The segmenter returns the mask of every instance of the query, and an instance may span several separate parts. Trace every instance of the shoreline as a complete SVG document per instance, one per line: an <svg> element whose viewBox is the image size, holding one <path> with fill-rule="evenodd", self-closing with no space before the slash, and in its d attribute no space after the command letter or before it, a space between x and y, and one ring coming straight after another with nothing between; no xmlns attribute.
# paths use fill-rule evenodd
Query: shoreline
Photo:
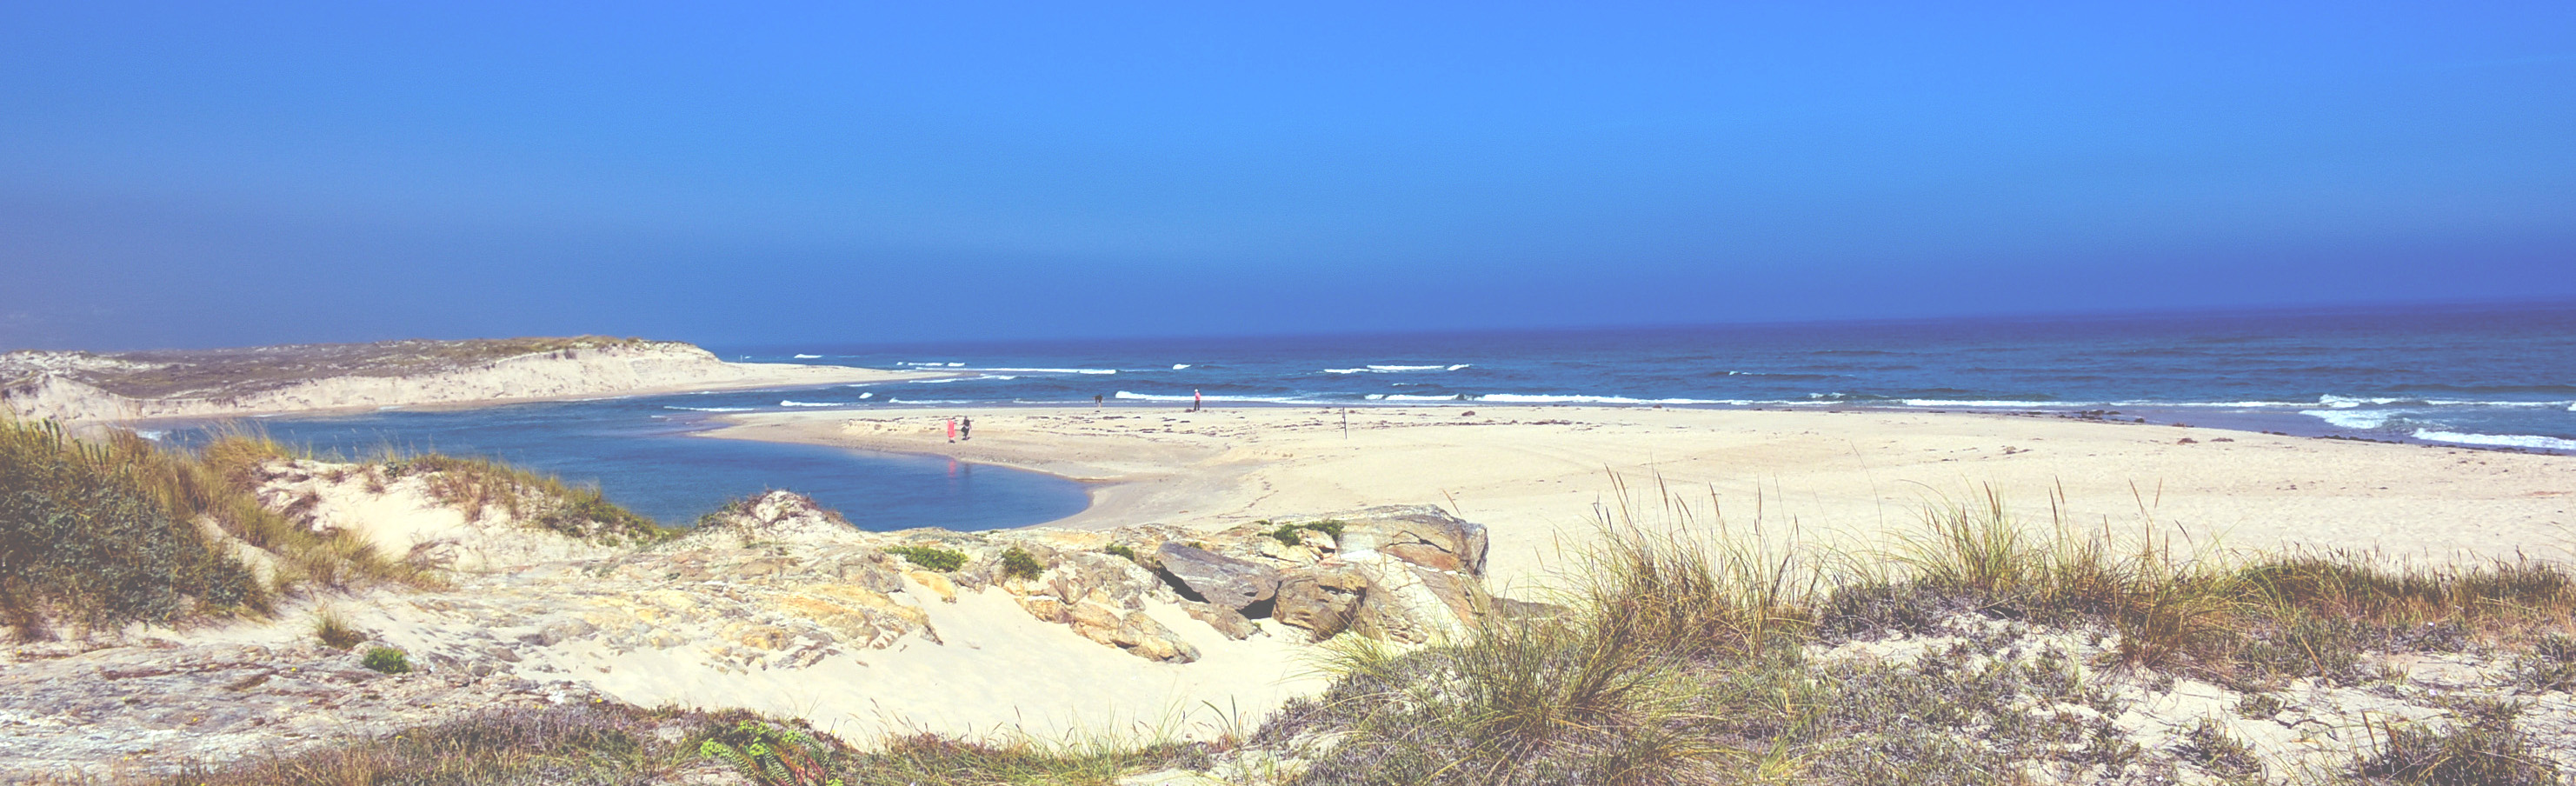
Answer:
<svg viewBox="0 0 2576 786"><path fill-rule="evenodd" d="M1730 525L1796 531L1799 538L1884 543L1912 532L1924 505L1973 500L1990 489L2024 522L2159 532L2205 548L2365 550L2397 559L2568 555L2576 536L2576 457L2452 446L2378 443L2206 428L1989 413L1862 410L1804 411L1552 406L1350 408L1350 437L1341 436L1341 408L1293 407L1202 410L1027 405L953 406L800 413L730 413L694 436L806 443L935 456L1057 475L1086 484L1093 504L1074 516L1033 526L1096 528L1151 522L1212 529L1273 517L1320 515L1376 505L1435 504L1493 528L1497 580L1534 579L1559 559L1556 546L1586 540L1601 506L1652 500L1664 489L1689 501L1703 524L1716 506ZM977 420L972 442L948 444L940 432L951 414Z"/></svg>

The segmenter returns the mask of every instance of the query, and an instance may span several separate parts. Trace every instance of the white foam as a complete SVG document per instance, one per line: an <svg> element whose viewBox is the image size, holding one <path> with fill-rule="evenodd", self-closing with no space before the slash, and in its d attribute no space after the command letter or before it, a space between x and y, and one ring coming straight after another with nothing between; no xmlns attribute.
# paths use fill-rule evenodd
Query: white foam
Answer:
<svg viewBox="0 0 2576 786"><path fill-rule="evenodd" d="M1467 400L1465 396L1456 394L1444 395L1394 394L1369 394L1364 397L1369 400L1402 401L1460 401Z"/></svg>
<svg viewBox="0 0 2576 786"><path fill-rule="evenodd" d="M2363 430L2376 429L2385 426L2390 419L2401 413L2397 411L2383 410L2363 411L2359 412L2338 410L2302 410L2300 414L2318 418L2331 425L2343 428Z"/></svg>
<svg viewBox="0 0 2576 786"><path fill-rule="evenodd" d="M851 402L802 402L790 400L782 400L779 405L785 407L828 407L847 406Z"/></svg>
<svg viewBox="0 0 2576 786"><path fill-rule="evenodd" d="M1617 396L1579 395L1522 394L1497 393L1474 396L1472 400L1500 403L1590 403L1613 404L1739 404L1747 402L1733 400L1688 399L1684 398L1646 399Z"/></svg>
<svg viewBox="0 0 2576 786"><path fill-rule="evenodd" d="M796 354L792 357L799 359L815 359L823 357L822 355L814 354Z"/></svg>
<svg viewBox="0 0 2576 786"><path fill-rule="evenodd" d="M979 371L1034 373L1085 374L1103 375L1119 373L1116 369L1051 368L986 368Z"/></svg>
<svg viewBox="0 0 2576 786"><path fill-rule="evenodd" d="M1431 371L1455 371L1469 368L1473 364L1433 365L1406 365L1372 364L1363 367L1339 369L1325 369L1320 373L1343 374L1370 373L1405 373Z"/></svg>
<svg viewBox="0 0 2576 786"><path fill-rule="evenodd" d="M2019 401L2015 400L1949 400L1907 399L1899 402L1906 406L1923 407L2013 408L2018 409L2045 408L2093 408L2116 405L2108 402ZM1872 402L1865 401L1841 402L1865 407Z"/></svg>
<svg viewBox="0 0 2576 786"><path fill-rule="evenodd" d="M1211 395L1198 398L1205 401L1261 403L1303 403L1309 400L1295 397L1272 397ZM1112 398L1123 400L1178 402L1194 401L1194 397L1190 395L1171 395L1143 394L1126 391L1119 391Z"/></svg>
<svg viewBox="0 0 2576 786"><path fill-rule="evenodd" d="M1171 366L1171 370L1184 370L1189 368L1193 365L1183 363L1181 364L1174 364Z"/></svg>
<svg viewBox="0 0 2576 786"><path fill-rule="evenodd" d="M160 441L164 437L165 432L161 430L136 430L136 435L144 439L151 441Z"/></svg>
<svg viewBox="0 0 2576 786"><path fill-rule="evenodd" d="M664 409L709 412L730 412L753 411L757 408L751 407L691 407L666 405Z"/></svg>
<svg viewBox="0 0 2576 786"><path fill-rule="evenodd" d="M873 392L864 392L859 398L863 400L869 399L873 397Z"/></svg>
<svg viewBox="0 0 2576 786"><path fill-rule="evenodd" d="M2476 445L2503 446L2576 451L2576 440L2536 435L2491 435L2420 429L2413 433L2414 438L2422 440Z"/></svg>

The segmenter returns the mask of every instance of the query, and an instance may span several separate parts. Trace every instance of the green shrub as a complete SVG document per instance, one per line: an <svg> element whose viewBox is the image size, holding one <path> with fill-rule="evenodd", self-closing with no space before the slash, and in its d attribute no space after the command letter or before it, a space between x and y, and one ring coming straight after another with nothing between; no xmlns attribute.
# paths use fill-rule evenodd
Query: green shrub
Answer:
<svg viewBox="0 0 2576 786"><path fill-rule="evenodd" d="M1143 558L1132 548L1126 545L1113 543L1103 549L1105 553L1121 557L1141 565L1144 563Z"/></svg>
<svg viewBox="0 0 2576 786"><path fill-rule="evenodd" d="M756 720L743 720L731 728L703 740L699 747L702 757L729 763L746 779L759 786L841 786L844 780L832 774L833 747L793 727L779 726Z"/></svg>
<svg viewBox="0 0 2576 786"><path fill-rule="evenodd" d="M1029 552L1018 546L1012 546L1001 555L1001 570L1006 576L1032 580L1038 578L1046 569Z"/></svg>
<svg viewBox="0 0 2576 786"><path fill-rule="evenodd" d="M916 546L909 545L886 548L885 552L901 557L921 567L940 572L951 572L960 569L966 563L966 555L961 552L934 546Z"/></svg>
<svg viewBox="0 0 2576 786"><path fill-rule="evenodd" d="M1269 536L1287 545L1299 545L1303 543L1302 531L1311 530L1323 533L1338 541L1347 523L1337 520L1328 519L1313 522L1282 524L1269 532Z"/></svg>
<svg viewBox="0 0 2576 786"><path fill-rule="evenodd" d="M372 648L363 656L362 665L372 670L387 674L398 674L412 671L406 655L402 650L380 646Z"/></svg>

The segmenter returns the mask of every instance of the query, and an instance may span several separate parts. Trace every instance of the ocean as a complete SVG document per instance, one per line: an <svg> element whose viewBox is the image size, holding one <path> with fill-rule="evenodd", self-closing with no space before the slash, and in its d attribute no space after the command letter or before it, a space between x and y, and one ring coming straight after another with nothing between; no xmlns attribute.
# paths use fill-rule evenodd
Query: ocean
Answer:
<svg viewBox="0 0 2576 786"><path fill-rule="evenodd" d="M383 444L494 455L602 486L614 498L666 522L684 522L726 499L772 487L808 492L865 527L936 526L979 528L1034 524L1080 511L1083 492L1069 480L923 458L682 437L722 413L932 405L993 406L1103 402L1112 406L1185 406L1196 396L1215 406L1451 406L1527 404L2039 412L2318 436L2576 453L2576 303L2502 306L2434 306L1574 330L1270 337L888 344L826 343L710 348L729 360L952 371L956 378L785 391L730 392L354 416L263 419L271 434L347 453Z"/></svg>

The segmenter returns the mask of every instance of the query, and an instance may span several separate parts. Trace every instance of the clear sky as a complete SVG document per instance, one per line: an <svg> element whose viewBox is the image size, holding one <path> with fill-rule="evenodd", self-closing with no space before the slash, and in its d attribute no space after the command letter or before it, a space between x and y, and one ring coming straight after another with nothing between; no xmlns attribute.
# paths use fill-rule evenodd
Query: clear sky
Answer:
<svg viewBox="0 0 2576 786"><path fill-rule="evenodd" d="M305 4L17 2L0 6L0 347L122 348L577 333L643 335L719 344L1620 325L2576 296L2576 3L1584 3L772 4L352 3Z"/></svg>

